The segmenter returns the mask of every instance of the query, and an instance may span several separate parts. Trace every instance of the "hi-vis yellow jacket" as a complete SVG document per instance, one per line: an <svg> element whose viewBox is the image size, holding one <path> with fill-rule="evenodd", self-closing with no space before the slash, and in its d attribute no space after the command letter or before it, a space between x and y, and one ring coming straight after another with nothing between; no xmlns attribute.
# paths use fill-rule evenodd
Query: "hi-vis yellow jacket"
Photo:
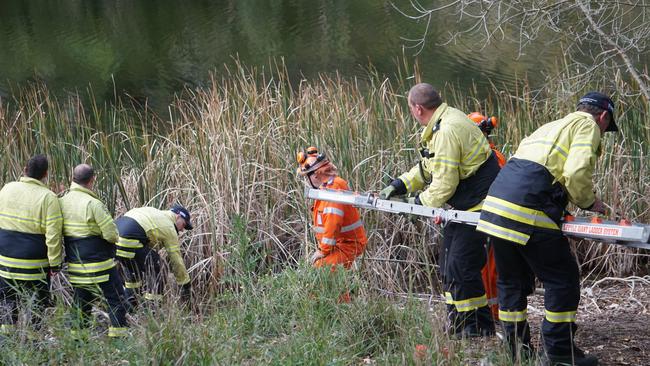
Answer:
<svg viewBox="0 0 650 366"><path fill-rule="evenodd" d="M565 189L571 202L582 208L588 208L595 202L592 177L600 146L601 136L599 128L590 114L583 112L574 112L564 118L544 125L522 141L514 157L533 161L546 167L553 176Z"/></svg>
<svg viewBox="0 0 650 366"><path fill-rule="evenodd" d="M146 233L150 246L155 249L164 247L167 252L172 271L179 286L191 282L180 252L180 245L175 225L176 214L168 210L161 210L151 207L135 208L125 213L125 216L134 219L143 229Z"/></svg>
<svg viewBox="0 0 650 366"><path fill-rule="evenodd" d="M583 112L574 112L561 119L544 125L522 141L516 153L501 171L490 188L484 203L477 229L490 235L524 245L534 230L560 230L560 223L569 200L581 208L589 208L595 201L592 178L596 160L600 151L601 137L600 129L591 115Z"/></svg>
<svg viewBox="0 0 650 366"><path fill-rule="evenodd" d="M0 276L4 278L29 281L45 279L48 267L53 266L59 266L62 262L62 242L61 238L62 218L59 202L56 195L45 186L41 181L26 177L21 177L19 181L6 184L0 191Z"/></svg>
<svg viewBox="0 0 650 366"><path fill-rule="evenodd" d="M428 150L428 157L423 155L421 163L413 167L409 172L402 174L399 178L405 185L407 192L414 192L425 189L418 197L424 206L441 207L453 196L460 181L473 175L492 154L488 141L483 134L467 116L464 112L442 103L436 110L430 121L421 134L421 148Z"/></svg>
<svg viewBox="0 0 650 366"><path fill-rule="evenodd" d="M83 238L94 236L99 236L110 243L115 243L118 238L117 228L110 214L103 203L99 200L96 193L76 183L72 183L69 192L60 201L63 218L63 235L67 237Z"/></svg>
<svg viewBox="0 0 650 366"><path fill-rule="evenodd" d="M63 231L70 282L74 285L81 285L108 282L110 270L115 266L114 260L115 244L118 238L117 228L107 209L94 192L76 183L72 183L70 190L60 201L63 218Z"/></svg>

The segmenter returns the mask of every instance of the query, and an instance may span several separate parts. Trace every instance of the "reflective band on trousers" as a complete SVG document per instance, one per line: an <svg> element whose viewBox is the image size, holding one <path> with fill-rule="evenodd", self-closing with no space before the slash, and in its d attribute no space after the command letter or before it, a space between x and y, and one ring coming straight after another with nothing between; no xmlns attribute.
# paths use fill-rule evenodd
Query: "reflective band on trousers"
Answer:
<svg viewBox="0 0 650 366"><path fill-rule="evenodd" d="M344 215L344 214L343 210L336 208L331 207L327 207L323 210L323 214L334 214L343 217Z"/></svg>
<svg viewBox="0 0 650 366"><path fill-rule="evenodd" d="M41 269L49 266L49 262L47 258L43 259L25 259L8 257L0 255L0 266L11 267L9 268L32 269Z"/></svg>
<svg viewBox="0 0 650 366"><path fill-rule="evenodd" d="M68 266L69 272L80 273L91 273L104 271L113 268L115 265L114 261L111 257L111 259L104 261L100 262L88 263L69 263Z"/></svg>
<svg viewBox="0 0 650 366"><path fill-rule="evenodd" d="M109 337L123 337L128 336L128 328L124 327L109 327L108 334Z"/></svg>
<svg viewBox="0 0 650 366"><path fill-rule="evenodd" d="M142 282L140 281L136 281L138 282L125 282L125 288L132 289L136 288L140 288L142 286Z"/></svg>
<svg viewBox="0 0 650 366"><path fill-rule="evenodd" d="M30 273L32 274L24 273L20 273L8 272L0 270L0 277L17 280L30 281L44 280L46 278L46 274L45 272L39 273Z"/></svg>
<svg viewBox="0 0 650 366"><path fill-rule="evenodd" d="M0 334L6 334L12 332L15 328L16 327L12 324L4 324L0 325Z"/></svg>
<svg viewBox="0 0 650 366"><path fill-rule="evenodd" d="M70 283L75 284L96 284L106 282L109 280L109 274L105 274L105 275L96 276L92 277L86 277L76 276L70 275L69 277Z"/></svg>
<svg viewBox="0 0 650 366"><path fill-rule="evenodd" d="M121 250L117 249L119 250L116 250L116 256L126 258L131 259L135 257L135 253L133 252L129 252Z"/></svg>
<svg viewBox="0 0 650 366"><path fill-rule="evenodd" d="M492 236L517 243L522 245L526 244L530 237L529 235L496 225L489 222L483 220L479 220L476 230L482 232L486 233Z"/></svg>
<svg viewBox="0 0 650 366"><path fill-rule="evenodd" d="M312 228L315 233L323 233L325 232L325 228L316 226Z"/></svg>
<svg viewBox="0 0 650 366"><path fill-rule="evenodd" d="M361 220L359 220L349 225L341 227L340 232L343 233L355 230L356 229L363 226L363 221Z"/></svg>
<svg viewBox="0 0 650 366"><path fill-rule="evenodd" d="M135 239L131 239L119 237L116 246L127 248L133 248L137 249L143 247L143 245L139 240Z"/></svg>
<svg viewBox="0 0 650 366"><path fill-rule="evenodd" d="M533 226L551 229L559 229L556 223L551 220L548 216L541 211L528 208L494 197L488 196L483 205L483 210L489 212L493 213L506 218Z"/></svg>
<svg viewBox="0 0 650 366"><path fill-rule="evenodd" d="M320 240L325 244L330 245L336 245L336 239L331 238L327 238L325 237Z"/></svg>
<svg viewBox="0 0 650 366"><path fill-rule="evenodd" d="M499 309L498 316L499 314L499 318L501 321L510 322L517 322L526 321L527 319L527 309L525 309L521 311L508 311Z"/></svg>
<svg viewBox="0 0 650 366"><path fill-rule="evenodd" d="M446 303L455 306L458 312L465 312L475 310L481 307L487 306L487 297L485 294L479 297L472 298L464 300L454 300L451 293L445 292Z"/></svg>
<svg viewBox="0 0 650 366"><path fill-rule="evenodd" d="M147 300L156 301L158 301L162 299L162 295L150 293L148 292L144 294L144 298Z"/></svg>
<svg viewBox="0 0 650 366"><path fill-rule="evenodd" d="M545 310L545 317L549 322L556 323L575 322L577 315L577 311L556 312L552 312L548 310Z"/></svg>

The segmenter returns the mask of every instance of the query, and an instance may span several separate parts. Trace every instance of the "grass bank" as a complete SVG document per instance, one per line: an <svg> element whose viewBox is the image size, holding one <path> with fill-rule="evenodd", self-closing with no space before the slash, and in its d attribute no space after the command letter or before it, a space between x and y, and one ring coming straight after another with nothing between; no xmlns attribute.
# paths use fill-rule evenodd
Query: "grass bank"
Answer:
<svg viewBox="0 0 650 366"><path fill-rule="evenodd" d="M451 341L440 333L444 311L443 306L430 307L427 303L415 300L397 302L384 297L366 296L357 290L361 278L355 273L321 271L301 267L266 277L253 284L242 283L239 288L203 304L192 313L178 307L170 300L159 308L141 309L133 316L137 321L129 337L115 341L97 334L97 329L72 335L66 325L64 309L60 306L51 317L46 330L37 333L24 329L15 337L4 340L0 360L3 365L78 364L126 365L197 365L270 364L285 365L308 364L320 365L379 364L433 364L462 365L470 361L489 360L495 364L503 364L505 356L499 348L489 350L488 344L478 347L465 341ZM350 303L338 303L339 294L351 290L354 300ZM98 315L96 329L107 327L105 317Z"/></svg>

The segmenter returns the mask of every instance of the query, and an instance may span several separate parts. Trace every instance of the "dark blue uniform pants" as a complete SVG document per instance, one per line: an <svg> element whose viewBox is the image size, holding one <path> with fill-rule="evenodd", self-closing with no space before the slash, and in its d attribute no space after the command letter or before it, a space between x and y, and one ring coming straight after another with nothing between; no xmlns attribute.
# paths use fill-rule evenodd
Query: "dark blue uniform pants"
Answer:
<svg viewBox="0 0 650 366"><path fill-rule="evenodd" d="M75 304L79 310L80 326L87 326L90 312L92 308L92 303L103 294L109 308L109 316L112 327L121 328L127 326L126 313L127 308L122 279L116 266L109 271L109 280L95 285L74 285L74 296Z"/></svg>
<svg viewBox="0 0 650 366"><path fill-rule="evenodd" d="M570 355L576 328L575 322L567 319L553 319L555 313L565 317L577 310L580 298L579 279L579 271L576 260L571 252L568 240L559 232L541 231L533 232L526 246L496 238L492 238L497 269L499 275L497 283L499 307L502 311L513 312L524 312L527 307L527 296L533 292L535 275L543 283L545 291L544 301L547 314L541 328L544 347L549 354L559 356ZM530 337L527 321L502 321L506 337L512 342L516 340L529 345ZM549 317L554 320L549 322Z"/></svg>
<svg viewBox="0 0 650 366"><path fill-rule="evenodd" d="M125 277L126 282L133 283L141 283L144 288L145 296L149 295L153 295L157 296L161 295L164 288L165 282L161 272L161 259L158 253L145 244L143 247L135 250L135 257L131 259L122 258L118 257L124 269Z"/></svg>
<svg viewBox="0 0 650 366"><path fill-rule="evenodd" d="M457 223L448 223L445 227L443 233L443 251L441 261L443 288L445 292L450 294L456 304L449 304L449 298L447 307L450 320L452 333L458 333L465 331L471 334L488 334L494 332L494 323L489 309L486 303L476 308L477 298L483 298L487 301L481 274L481 270L485 265L487 258L485 244L487 240L485 235L476 231L475 227ZM473 310L468 310L463 303L467 304Z"/></svg>

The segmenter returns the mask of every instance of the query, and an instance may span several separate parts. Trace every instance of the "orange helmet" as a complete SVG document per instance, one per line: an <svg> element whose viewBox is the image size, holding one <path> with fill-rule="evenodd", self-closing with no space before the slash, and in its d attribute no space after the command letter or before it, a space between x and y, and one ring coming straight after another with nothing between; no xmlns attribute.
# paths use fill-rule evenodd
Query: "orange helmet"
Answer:
<svg viewBox="0 0 650 366"><path fill-rule="evenodd" d="M324 154L318 152L317 148L312 146L297 153L297 160L299 167L297 173L302 176L309 176L319 169L329 164L329 161Z"/></svg>
<svg viewBox="0 0 650 366"><path fill-rule="evenodd" d="M482 132L489 134L491 133L492 129L497 127L498 123L497 118L493 116L489 118L478 112L473 112L468 114L468 118L475 122Z"/></svg>

